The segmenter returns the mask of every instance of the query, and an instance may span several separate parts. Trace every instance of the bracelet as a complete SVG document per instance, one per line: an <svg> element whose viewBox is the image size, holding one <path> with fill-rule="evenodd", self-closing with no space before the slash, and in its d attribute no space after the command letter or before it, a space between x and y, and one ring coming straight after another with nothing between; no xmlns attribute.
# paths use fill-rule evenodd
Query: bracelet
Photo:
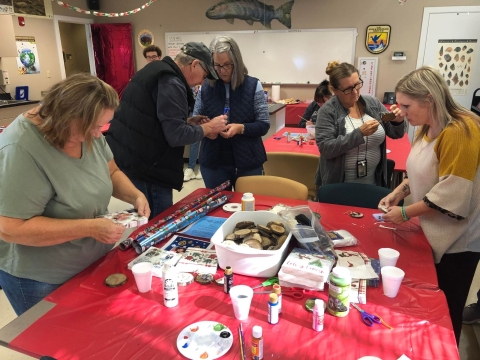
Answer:
<svg viewBox="0 0 480 360"><path fill-rule="evenodd" d="M401 214L404 221L409 221L410 219L407 215L406 213L405 206L402 206L401 209Z"/></svg>

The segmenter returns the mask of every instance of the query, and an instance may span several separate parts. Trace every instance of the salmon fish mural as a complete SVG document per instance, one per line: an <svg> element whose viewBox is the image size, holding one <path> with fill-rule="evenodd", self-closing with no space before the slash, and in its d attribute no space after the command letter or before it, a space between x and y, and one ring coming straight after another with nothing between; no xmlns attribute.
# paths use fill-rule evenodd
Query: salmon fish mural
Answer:
<svg viewBox="0 0 480 360"><path fill-rule="evenodd" d="M266 28L271 29L271 21L276 19L285 26L290 29L291 27L291 12L294 2L294 0L287 2L276 9L272 5L268 5L257 0L225 0L213 6L207 10L206 15L207 18L215 20L224 19L231 24L233 24L235 18L245 20L249 25L253 25L254 22L261 22Z"/></svg>

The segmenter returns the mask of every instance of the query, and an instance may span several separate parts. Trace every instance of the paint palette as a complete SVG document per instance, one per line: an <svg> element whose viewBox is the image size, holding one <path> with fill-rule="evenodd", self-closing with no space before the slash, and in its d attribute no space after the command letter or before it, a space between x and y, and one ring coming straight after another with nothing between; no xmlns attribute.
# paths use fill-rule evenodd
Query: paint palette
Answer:
<svg viewBox="0 0 480 360"><path fill-rule="evenodd" d="M177 341L177 347L182 355L189 359L216 359L224 355L231 347L233 343L233 335L228 327L220 323L212 321L201 321L190 325L183 329L178 336Z"/></svg>

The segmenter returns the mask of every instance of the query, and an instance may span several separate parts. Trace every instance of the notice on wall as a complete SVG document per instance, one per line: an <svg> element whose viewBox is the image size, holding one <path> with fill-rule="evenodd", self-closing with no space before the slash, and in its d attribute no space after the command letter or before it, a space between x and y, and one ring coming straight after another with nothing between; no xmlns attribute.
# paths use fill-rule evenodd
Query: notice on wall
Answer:
<svg viewBox="0 0 480 360"><path fill-rule="evenodd" d="M360 94L363 95L375 96L376 92L376 84L378 65L378 57L373 57L369 58L359 57L358 60L358 68L361 80L363 81L363 86L360 90Z"/></svg>
<svg viewBox="0 0 480 360"><path fill-rule="evenodd" d="M38 53L36 44L34 36L16 36L17 56L17 60L18 72L23 75L24 74L35 74L40 73L40 69Z"/></svg>
<svg viewBox="0 0 480 360"><path fill-rule="evenodd" d="M167 55L174 59L177 54L178 54L185 43L182 36L178 35L174 35L176 36L168 36L167 42L166 43L167 51Z"/></svg>
<svg viewBox="0 0 480 360"><path fill-rule="evenodd" d="M13 14L14 12L13 6L11 0L0 0L0 15L4 15Z"/></svg>
<svg viewBox="0 0 480 360"><path fill-rule="evenodd" d="M455 40L450 39L446 40L438 40L438 43L436 56L437 62L435 67L439 70L441 74L446 81L448 85L452 95L466 95L468 90L469 85L473 70L474 57L476 52L477 39L457 39Z"/></svg>

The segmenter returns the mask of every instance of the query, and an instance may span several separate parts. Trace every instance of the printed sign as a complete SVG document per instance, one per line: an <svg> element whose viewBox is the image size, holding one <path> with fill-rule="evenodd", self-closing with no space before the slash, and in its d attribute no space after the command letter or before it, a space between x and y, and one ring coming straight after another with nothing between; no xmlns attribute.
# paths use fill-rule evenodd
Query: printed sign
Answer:
<svg viewBox="0 0 480 360"><path fill-rule="evenodd" d="M376 92L376 84L378 64L378 58L376 57L369 58L359 57L358 60L358 68L360 77L363 81L363 86L360 90L360 94L363 95L375 96Z"/></svg>
<svg viewBox="0 0 480 360"><path fill-rule="evenodd" d="M388 25L372 25L367 27L366 36L366 42L365 42L367 50L371 53L375 54L379 54L385 51L389 44L390 39L391 27Z"/></svg>
<svg viewBox="0 0 480 360"><path fill-rule="evenodd" d="M18 70L20 74L35 74L40 73L40 69L38 53L34 36L16 36L17 56L17 60Z"/></svg>

